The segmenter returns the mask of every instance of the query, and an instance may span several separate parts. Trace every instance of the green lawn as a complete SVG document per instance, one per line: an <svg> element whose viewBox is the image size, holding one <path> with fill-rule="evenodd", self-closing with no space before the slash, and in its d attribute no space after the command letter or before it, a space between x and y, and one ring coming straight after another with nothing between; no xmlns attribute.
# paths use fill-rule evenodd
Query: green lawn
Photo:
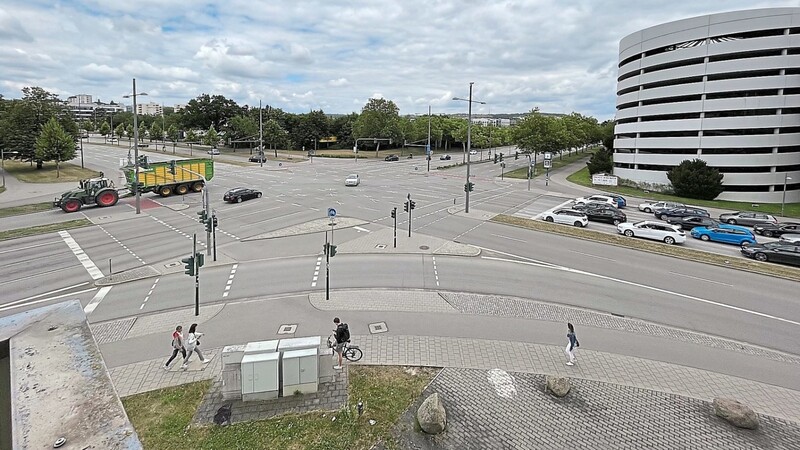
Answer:
<svg viewBox="0 0 800 450"><path fill-rule="evenodd" d="M31 204L13 207L0 208L0 218L4 217L27 214L32 213L50 210L54 208L52 202L45 202L41 203Z"/></svg>
<svg viewBox="0 0 800 450"><path fill-rule="evenodd" d="M5 240L36 235L44 234L57 231L88 226L92 224L88 219L78 219L65 222L29 227L25 228L0 231L0 240Z"/></svg>
<svg viewBox="0 0 800 450"><path fill-rule="evenodd" d="M349 409L324 413L289 414L265 420L231 425L227 427L209 426L187 429L193 415L210 386L210 382L206 381L169 388L124 398L123 405L140 438L145 449L285 449L290 450L321 449L370 449L377 441L383 441L390 449L395 447L392 436L392 427L409 406L415 401L437 371L430 369L408 370L402 367L351 366L349 374ZM364 414L359 418L354 408L359 400L365 404ZM378 422L374 425L369 424L370 418Z"/></svg>
<svg viewBox="0 0 800 450"><path fill-rule="evenodd" d="M99 172L93 170L85 169L73 164L65 162L60 163L58 171L54 162L46 162L42 169L38 170L35 163L16 161L4 161L6 171L20 181L30 183L76 182L83 179L99 176Z"/></svg>
<svg viewBox="0 0 800 450"><path fill-rule="evenodd" d="M590 158L595 149L591 149L586 151L577 152L561 157L554 155L554 159L552 161L551 171L553 171L580 160ZM528 170L526 166L506 173L503 175L506 177L521 179L528 179ZM536 174L531 176L533 178L545 175L546 171L542 162L536 163ZM520 154L520 158L528 159L525 155Z"/></svg>
<svg viewBox="0 0 800 450"><path fill-rule="evenodd" d="M755 208L751 202L738 202L719 200L702 200L679 197L678 196L648 191L632 187L624 186L596 186L592 185L587 166L580 170L567 177L568 181L585 186L597 188L598 190L618 193L618 194L641 198L657 200L674 201L691 205L709 207L734 211L758 211L775 215L780 215L781 209L781 205L772 203L760 203ZM800 203L786 203L784 217L800 218Z"/></svg>

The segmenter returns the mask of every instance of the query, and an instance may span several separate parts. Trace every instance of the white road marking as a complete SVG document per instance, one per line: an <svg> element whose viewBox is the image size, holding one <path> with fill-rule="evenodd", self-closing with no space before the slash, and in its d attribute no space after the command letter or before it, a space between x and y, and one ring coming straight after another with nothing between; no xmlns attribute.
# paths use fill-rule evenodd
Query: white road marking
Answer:
<svg viewBox="0 0 800 450"><path fill-rule="evenodd" d="M98 288L93 287L79 291L64 294L53 297L50 297L21 304L18 302L13 302L16 304L4 304L1 308L0 306L0 311L4 311L8 310L27 306L31 306L37 304L51 301L80 294L93 291Z"/></svg>
<svg viewBox="0 0 800 450"><path fill-rule="evenodd" d="M46 242L38 244L37 244L24 247L20 247L12 249L1 251L0 250L0 254L15 252L21 250L25 250L38 247L52 245L53 242Z"/></svg>
<svg viewBox="0 0 800 450"><path fill-rule="evenodd" d="M229 292L238 267L238 264L234 264L231 269L224 291L222 297L225 298L229 295Z"/></svg>
<svg viewBox="0 0 800 450"><path fill-rule="evenodd" d="M128 252L142 264L146 266L146 262L137 255L132 251L124 244L120 241L103 227L103 226L96 224L97 228L98 227L104 232L115 242Z"/></svg>
<svg viewBox="0 0 800 450"><path fill-rule="evenodd" d="M7 303L2 306L9 306L21 303L25 303L25 302L49 295L79 287L84 286L89 284L89 282L85 282L70 286L69 286L51 291L33 296Z"/></svg>
<svg viewBox="0 0 800 450"><path fill-rule="evenodd" d="M311 285L311 287L316 287L320 269L322 258L322 256L319 256L317 260L313 278Z"/></svg>
<svg viewBox="0 0 800 450"><path fill-rule="evenodd" d="M724 283L716 281L684 274L670 271L669 273L694 279L704 281L711 283L718 284L726 286L733 287L733 285L732 284Z"/></svg>
<svg viewBox="0 0 800 450"><path fill-rule="evenodd" d="M147 302L151 296L154 290L160 279L161 278L156 278L148 293L144 299L143 303L140 306L140 310L142 310Z"/></svg>
<svg viewBox="0 0 800 450"><path fill-rule="evenodd" d="M437 269L435 257L432 257L433 263L434 274L437 287L439 286L439 280L438 271Z"/></svg>
<svg viewBox="0 0 800 450"><path fill-rule="evenodd" d="M506 236L495 234L491 234L491 235L496 237L510 240L520 242L526 243L527 241L521 239L513 238Z"/></svg>
<svg viewBox="0 0 800 450"><path fill-rule="evenodd" d="M380 211L380 210L373 208L371 208L359 205L358 207L362 209L363 209L371 211Z"/></svg>
<svg viewBox="0 0 800 450"><path fill-rule="evenodd" d="M369 230L358 226L354 226L353 228L358 231L361 232L365 232L369 233L371 231Z"/></svg>
<svg viewBox="0 0 800 450"><path fill-rule="evenodd" d="M599 256L591 254L581 252L572 250L569 250L570 252L582 255L605 260L616 262L616 260L614 259Z"/></svg>
<svg viewBox="0 0 800 450"><path fill-rule="evenodd" d="M91 314L97 307L113 286L105 286L100 289L95 295L92 300L88 303L84 309L85 314Z"/></svg>
<svg viewBox="0 0 800 450"><path fill-rule="evenodd" d="M96 266L67 231L59 231L59 234L87 271L94 281L101 278L104 276L97 266Z"/></svg>

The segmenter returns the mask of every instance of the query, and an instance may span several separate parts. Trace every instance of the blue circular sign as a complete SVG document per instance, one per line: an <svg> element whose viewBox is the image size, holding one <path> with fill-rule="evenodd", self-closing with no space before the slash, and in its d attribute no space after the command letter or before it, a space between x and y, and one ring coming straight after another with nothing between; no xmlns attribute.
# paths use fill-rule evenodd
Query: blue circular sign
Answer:
<svg viewBox="0 0 800 450"><path fill-rule="evenodd" d="M327 213L329 217L335 217L336 215L336 210L333 208L328 208Z"/></svg>

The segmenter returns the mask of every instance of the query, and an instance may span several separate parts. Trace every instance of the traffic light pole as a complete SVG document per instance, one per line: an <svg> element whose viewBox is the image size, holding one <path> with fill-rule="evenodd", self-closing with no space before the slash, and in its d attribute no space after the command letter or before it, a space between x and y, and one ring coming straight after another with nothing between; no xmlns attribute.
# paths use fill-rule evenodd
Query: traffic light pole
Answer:
<svg viewBox="0 0 800 450"><path fill-rule="evenodd" d="M211 219L212 221L212 226L213 248L213 261L217 261L216 239L216 231L217 223L215 213L212 213Z"/></svg>
<svg viewBox="0 0 800 450"><path fill-rule="evenodd" d="M394 248L396 248L397 240L397 221L396 208L394 208L392 215L394 219Z"/></svg>
<svg viewBox="0 0 800 450"><path fill-rule="evenodd" d="M197 245L197 241L196 232L193 235L193 251L192 251L195 276L195 316L199 316L199 272L198 261L196 256L197 254L196 249Z"/></svg>
<svg viewBox="0 0 800 450"><path fill-rule="evenodd" d="M409 216L408 223L408 235L409 239L411 237L412 229L412 214L411 201L410 192L407 197L408 201L408 212Z"/></svg>
<svg viewBox="0 0 800 450"><path fill-rule="evenodd" d="M325 235L326 239L325 251L326 255L326 300L330 300L329 291L329 287L330 273L329 269L330 253L329 246L330 248L330 243L328 240L328 235L327 230ZM331 239L332 241L332 236Z"/></svg>

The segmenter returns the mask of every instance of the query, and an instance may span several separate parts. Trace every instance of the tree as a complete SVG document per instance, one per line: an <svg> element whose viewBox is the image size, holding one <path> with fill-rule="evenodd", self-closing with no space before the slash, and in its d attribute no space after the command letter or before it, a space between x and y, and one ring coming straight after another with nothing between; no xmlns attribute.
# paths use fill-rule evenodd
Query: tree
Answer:
<svg viewBox="0 0 800 450"><path fill-rule="evenodd" d="M600 124L598 134L599 140L605 148L613 151L614 131L615 125L613 121L608 120Z"/></svg>
<svg viewBox="0 0 800 450"><path fill-rule="evenodd" d="M76 146L74 137L68 133L63 128L53 116L44 126L35 144L35 157L37 161L56 161L57 177L60 177L60 161L67 161L73 159L75 155Z"/></svg>
<svg viewBox="0 0 800 450"><path fill-rule="evenodd" d="M34 161L35 157L35 147L36 141L44 125L51 118L55 118L66 132L77 136L77 126L71 116L66 110L65 104L56 95L38 87L26 87L22 89L23 96L21 100L4 101L4 110L0 120L0 146L4 147L5 153L14 155L15 159ZM37 169L42 167L41 161L37 161Z"/></svg>
<svg viewBox="0 0 800 450"><path fill-rule="evenodd" d="M516 145L527 153L539 153L547 151L553 152L562 150L567 147L568 142L566 128L564 122L554 117L542 115L536 110L534 110L520 121L511 131L512 137L512 143Z"/></svg>
<svg viewBox="0 0 800 450"><path fill-rule="evenodd" d="M713 200L724 190L722 182L724 175L720 173L718 169L709 167L706 162L700 159L684 160L679 165L672 168L667 174L676 195L689 198L708 200Z"/></svg>
<svg viewBox="0 0 800 450"><path fill-rule="evenodd" d="M167 133L167 137L173 144L173 155L175 152L176 144L179 139L180 136L178 128L173 124L168 127Z"/></svg>
<svg viewBox="0 0 800 450"><path fill-rule="evenodd" d="M186 107L182 112L182 119L184 127L206 129L213 126L215 130L220 130L225 129L230 119L243 113L243 108L238 105L235 101L228 99L221 95L211 96L207 94L202 94L195 99L190 100Z"/></svg>
<svg viewBox="0 0 800 450"><path fill-rule="evenodd" d="M277 146L286 143L288 136L288 132L282 128L276 120L271 119L263 124L263 138L265 142L269 144L270 148L274 148L274 155L277 159Z"/></svg>
<svg viewBox="0 0 800 450"><path fill-rule="evenodd" d="M399 109L394 102L380 98L374 98L369 100L363 108L361 113L353 126L353 134L354 138L376 138L393 139L396 143L400 138L400 133L398 128L399 114ZM378 145L375 152L379 149L380 145Z"/></svg>
<svg viewBox="0 0 800 450"><path fill-rule="evenodd" d="M151 141L154 139L161 140L163 140L163 131L161 125L158 121L154 121L151 125L150 127L149 134Z"/></svg>
<svg viewBox="0 0 800 450"><path fill-rule="evenodd" d="M202 140L202 143L205 145L216 147L219 140L219 135L212 125L208 130Z"/></svg>
<svg viewBox="0 0 800 450"><path fill-rule="evenodd" d="M188 143L195 143L199 142L197 134L194 130L188 130L185 135L185 141Z"/></svg>
<svg viewBox="0 0 800 450"><path fill-rule="evenodd" d="M330 125L329 120L322 110L318 110L297 116L297 121L290 132L290 137L297 145L304 146L304 145L311 146L307 149L313 148L320 138L330 136Z"/></svg>
<svg viewBox="0 0 800 450"><path fill-rule="evenodd" d="M109 124L105 121L101 123L99 131L101 135L105 138L111 133L111 129Z"/></svg>
<svg viewBox="0 0 800 450"><path fill-rule="evenodd" d="M330 128L331 135L336 136L339 145L345 148L352 148L355 141L353 135L353 127L358 117L358 113L353 113L335 118L332 122Z"/></svg>
<svg viewBox="0 0 800 450"><path fill-rule="evenodd" d="M598 173L612 173L613 169L613 152L610 150L605 148L601 148L593 154L587 164L589 172L592 175Z"/></svg>
<svg viewBox="0 0 800 450"><path fill-rule="evenodd" d="M124 125L124 124L121 123L115 128L114 133L117 137L118 141L117 141L119 145L119 140L120 140L124 137L126 133L126 129ZM129 142L130 140L130 134L129 136Z"/></svg>

